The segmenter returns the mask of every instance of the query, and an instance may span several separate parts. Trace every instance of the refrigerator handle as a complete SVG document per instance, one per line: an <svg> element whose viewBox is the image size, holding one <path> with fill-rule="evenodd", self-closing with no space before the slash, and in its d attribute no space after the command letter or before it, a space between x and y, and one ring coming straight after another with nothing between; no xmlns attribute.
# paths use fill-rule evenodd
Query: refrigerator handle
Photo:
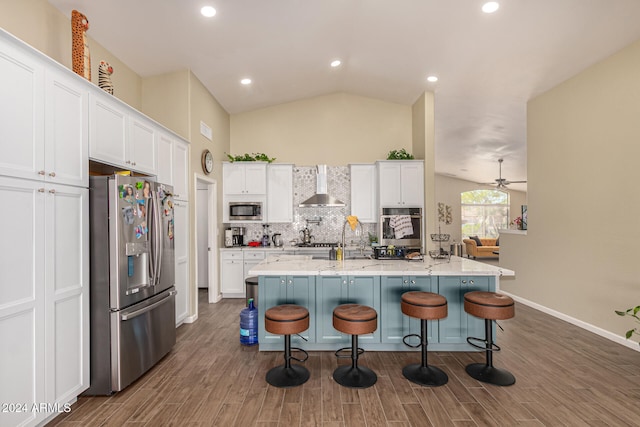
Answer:
<svg viewBox="0 0 640 427"><path fill-rule="evenodd" d="M163 212L161 202L157 197L157 192L156 195L155 201L156 205L155 213L156 212L154 236L156 243L157 252L156 255L156 285L160 283L160 279L162 267L162 262L164 249L163 228L163 223L162 218Z"/></svg>
<svg viewBox="0 0 640 427"><path fill-rule="evenodd" d="M165 298L150 305L138 310L129 313L121 314L120 317L122 321L126 321L132 319L152 310L159 306L164 304L170 301L170 299L176 295L178 291L171 291Z"/></svg>
<svg viewBox="0 0 640 427"><path fill-rule="evenodd" d="M153 196L147 199L148 208L147 208L149 236L149 249L150 253L149 270L151 281L150 285L154 287L157 283L157 264L156 260L157 256L156 240L155 236L156 220L156 214L155 212L157 208Z"/></svg>

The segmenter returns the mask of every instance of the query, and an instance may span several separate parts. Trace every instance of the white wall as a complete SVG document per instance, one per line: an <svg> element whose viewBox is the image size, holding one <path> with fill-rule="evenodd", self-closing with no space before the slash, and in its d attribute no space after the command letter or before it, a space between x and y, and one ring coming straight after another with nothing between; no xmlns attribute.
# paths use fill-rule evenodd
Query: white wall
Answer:
<svg viewBox="0 0 640 427"><path fill-rule="evenodd" d="M625 331L636 325L631 319L618 317L613 311L640 305L640 285L635 248L640 237L637 163L640 156L640 42L637 42L529 102L528 107L528 203L529 218L527 235L511 239L512 250L501 255L501 264L516 271L516 280L502 282L503 289L517 296L617 336L623 336Z"/></svg>

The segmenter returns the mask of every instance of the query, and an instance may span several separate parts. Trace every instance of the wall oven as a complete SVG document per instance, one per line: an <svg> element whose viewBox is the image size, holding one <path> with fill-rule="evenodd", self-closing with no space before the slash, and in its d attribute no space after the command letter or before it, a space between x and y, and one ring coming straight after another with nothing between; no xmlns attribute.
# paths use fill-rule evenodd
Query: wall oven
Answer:
<svg viewBox="0 0 640 427"><path fill-rule="evenodd" d="M229 202L229 220L234 221L261 221L263 217L263 209L262 202Z"/></svg>
<svg viewBox="0 0 640 427"><path fill-rule="evenodd" d="M381 212L379 227L380 244L384 246L393 245L408 248L423 248L423 227L422 208L383 208Z"/></svg>

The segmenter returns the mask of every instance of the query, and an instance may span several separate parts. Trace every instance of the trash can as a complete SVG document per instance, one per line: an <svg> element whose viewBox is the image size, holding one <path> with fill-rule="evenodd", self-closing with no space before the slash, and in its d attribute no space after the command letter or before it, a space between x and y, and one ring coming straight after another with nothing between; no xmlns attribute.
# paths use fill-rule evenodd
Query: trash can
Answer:
<svg viewBox="0 0 640 427"><path fill-rule="evenodd" d="M245 279L245 287L246 299L245 297L246 306L250 305L248 302L250 298L253 298L255 308L259 307L258 306L258 276L252 276Z"/></svg>
<svg viewBox="0 0 640 427"><path fill-rule="evenodd" d="M462 244L460 243L454 243L450 245L450 254L453 256L457 256L462 257Z"/></svg>

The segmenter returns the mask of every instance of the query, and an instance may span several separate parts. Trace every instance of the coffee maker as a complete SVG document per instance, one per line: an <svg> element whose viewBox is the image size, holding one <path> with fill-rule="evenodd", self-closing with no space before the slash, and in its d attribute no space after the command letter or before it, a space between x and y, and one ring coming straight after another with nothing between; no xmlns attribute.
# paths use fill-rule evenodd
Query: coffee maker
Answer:
<svg viewBox="0 0 640 427"><path fill-rule="evenodd" d="M243 246L244 244L244 236L246 231L246 227L231 227L232 233L232 242L233 246Z"/></svg>

